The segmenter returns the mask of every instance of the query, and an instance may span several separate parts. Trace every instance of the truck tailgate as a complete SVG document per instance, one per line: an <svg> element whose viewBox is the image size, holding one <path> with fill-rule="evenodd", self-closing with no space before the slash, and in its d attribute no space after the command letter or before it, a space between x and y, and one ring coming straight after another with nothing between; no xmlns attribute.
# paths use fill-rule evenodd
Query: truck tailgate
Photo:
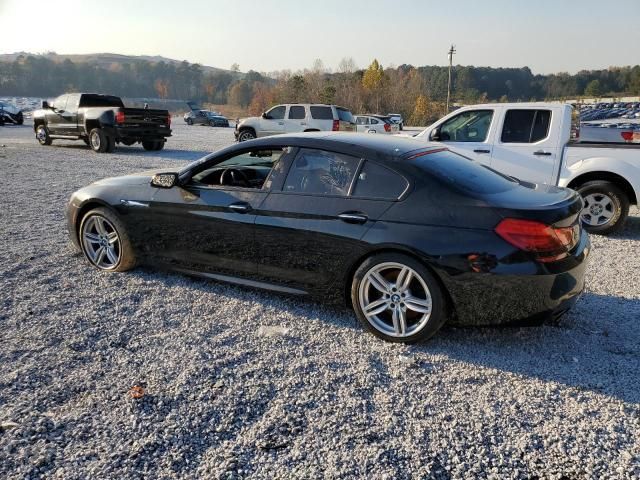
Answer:
<svg viewBox="0 0 640 480"><path fill-rule="evenodd" d="M155 125L164 126L168 125L169 112L166 110L158 110L134 108L123 108L124 116L125 116L123 126L150 126Z"/></svg>

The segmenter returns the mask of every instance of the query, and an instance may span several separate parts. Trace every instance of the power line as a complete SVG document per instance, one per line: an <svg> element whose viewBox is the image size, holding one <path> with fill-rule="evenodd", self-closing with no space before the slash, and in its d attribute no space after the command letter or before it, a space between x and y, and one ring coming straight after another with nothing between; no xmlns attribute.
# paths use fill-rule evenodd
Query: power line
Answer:
<svg viewBox="0 0 640 480"><path fill-rule="evenodd" d="M455 45L452 44L448 53L449 62L448 77L447 97L446 106L446 110L445 114L449 114L450 96L451 90L452 68L453 56L456 52Z"/></svg>

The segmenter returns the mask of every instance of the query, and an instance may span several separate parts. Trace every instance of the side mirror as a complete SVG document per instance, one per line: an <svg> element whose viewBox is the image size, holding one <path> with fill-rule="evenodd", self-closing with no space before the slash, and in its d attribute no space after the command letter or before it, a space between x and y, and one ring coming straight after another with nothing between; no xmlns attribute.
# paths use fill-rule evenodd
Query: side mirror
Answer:
<svg viewBox="0 0 640 480"><path fill-rule="evenodd" d="M171 188L175 186L179 183L179 177L177 173L170 172L168 173L162 173L156 174L152 177L151 181L151 185L157 188Z"/></svg>
<svg viewBox="0 0 640 480"><path fill-rule="evenodd" d="M261 116L264 119L271 119L272 117L268 114L265 112L263 112Z"/></svg>
<svg viewBox="0 0 640 480"><path fill-rule="evenodd" d="M439 141L441 140L440 129L441 128L437 127L432 130L429 136L429 140L432 141Z"/></svg>
<svg viewBox="0 0 640 480"><path fill-rule="evenodd" d="M42 109L47 109L51 108L47 101L45 100L43 101L42 102Z"/></svg>

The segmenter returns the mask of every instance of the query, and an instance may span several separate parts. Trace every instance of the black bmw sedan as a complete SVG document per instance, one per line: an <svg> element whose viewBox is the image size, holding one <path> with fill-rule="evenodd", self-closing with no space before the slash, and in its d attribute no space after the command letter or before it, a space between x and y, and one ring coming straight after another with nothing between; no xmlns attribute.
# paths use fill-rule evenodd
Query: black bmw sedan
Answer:
<svg viewBox="0 0 640 480"><path fill-rule="evenodd" d="M583 288L589 240L578 220L583 201L573 190L521 182L443 148L431 146L412 139L345 133L317 133L268 137L238 144L210 155L176 172L150 172L99 181L73 193L67 211L70 238L93 266L105 271L126 271L141 263L207 278L298 295L311 295L323 301L351 306L364 327L385 340L410 343L431 337L446 321L457 324L484 325L560 316L574 304Z"/></svg>

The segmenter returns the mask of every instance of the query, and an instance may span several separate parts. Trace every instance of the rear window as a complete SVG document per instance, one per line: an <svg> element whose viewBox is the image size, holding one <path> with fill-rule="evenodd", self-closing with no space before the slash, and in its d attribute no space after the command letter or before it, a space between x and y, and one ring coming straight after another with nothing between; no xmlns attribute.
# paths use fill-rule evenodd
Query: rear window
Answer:
<svg viewBox="0 0 640 480"><path fill-rule="evenodd" d="M551 110L530 110L514 109L506 112L501 138L502 143L535 143L547 137L551 118Z"/></svg>
<svg viewBox="0 0 640 480"><path fill-rule="evenodd" d="M312 118L322 120L333 120L333 115L331 107L325 106L310 106L310 110Z"/></svg>
<svg viewBox="0 0 640 480"><path fill-rule="evenodd" d="M372 162L366 161L357 178L353 194L354 196L389 199L394 200L399 198L408 186L407 180L397 173L387 168Z"/></svg>
<svg viewBox="0 0 640 480"><path fill-rule="evenodd" d="M123 108L124 106L120 98L119 97L103 95L82 95L80 102L80 107L116 107Z"/></svg>
<svg viewBox="0 0 640 480"><path fill-rule="evenodd" d="M420 168L451 187L475 194L494 194L510 190L518 186L517 182L506 176L477 162L450 151L442 151L416 157L408 161L415 162Z"/></svg>
<svg viewBox="0 0 640 480"><path fill-rule="evenodd" d="M339 120L351 123L355 123L354 118L352 114L349 110L339 107L335 107L338 115Z"/></svg>

